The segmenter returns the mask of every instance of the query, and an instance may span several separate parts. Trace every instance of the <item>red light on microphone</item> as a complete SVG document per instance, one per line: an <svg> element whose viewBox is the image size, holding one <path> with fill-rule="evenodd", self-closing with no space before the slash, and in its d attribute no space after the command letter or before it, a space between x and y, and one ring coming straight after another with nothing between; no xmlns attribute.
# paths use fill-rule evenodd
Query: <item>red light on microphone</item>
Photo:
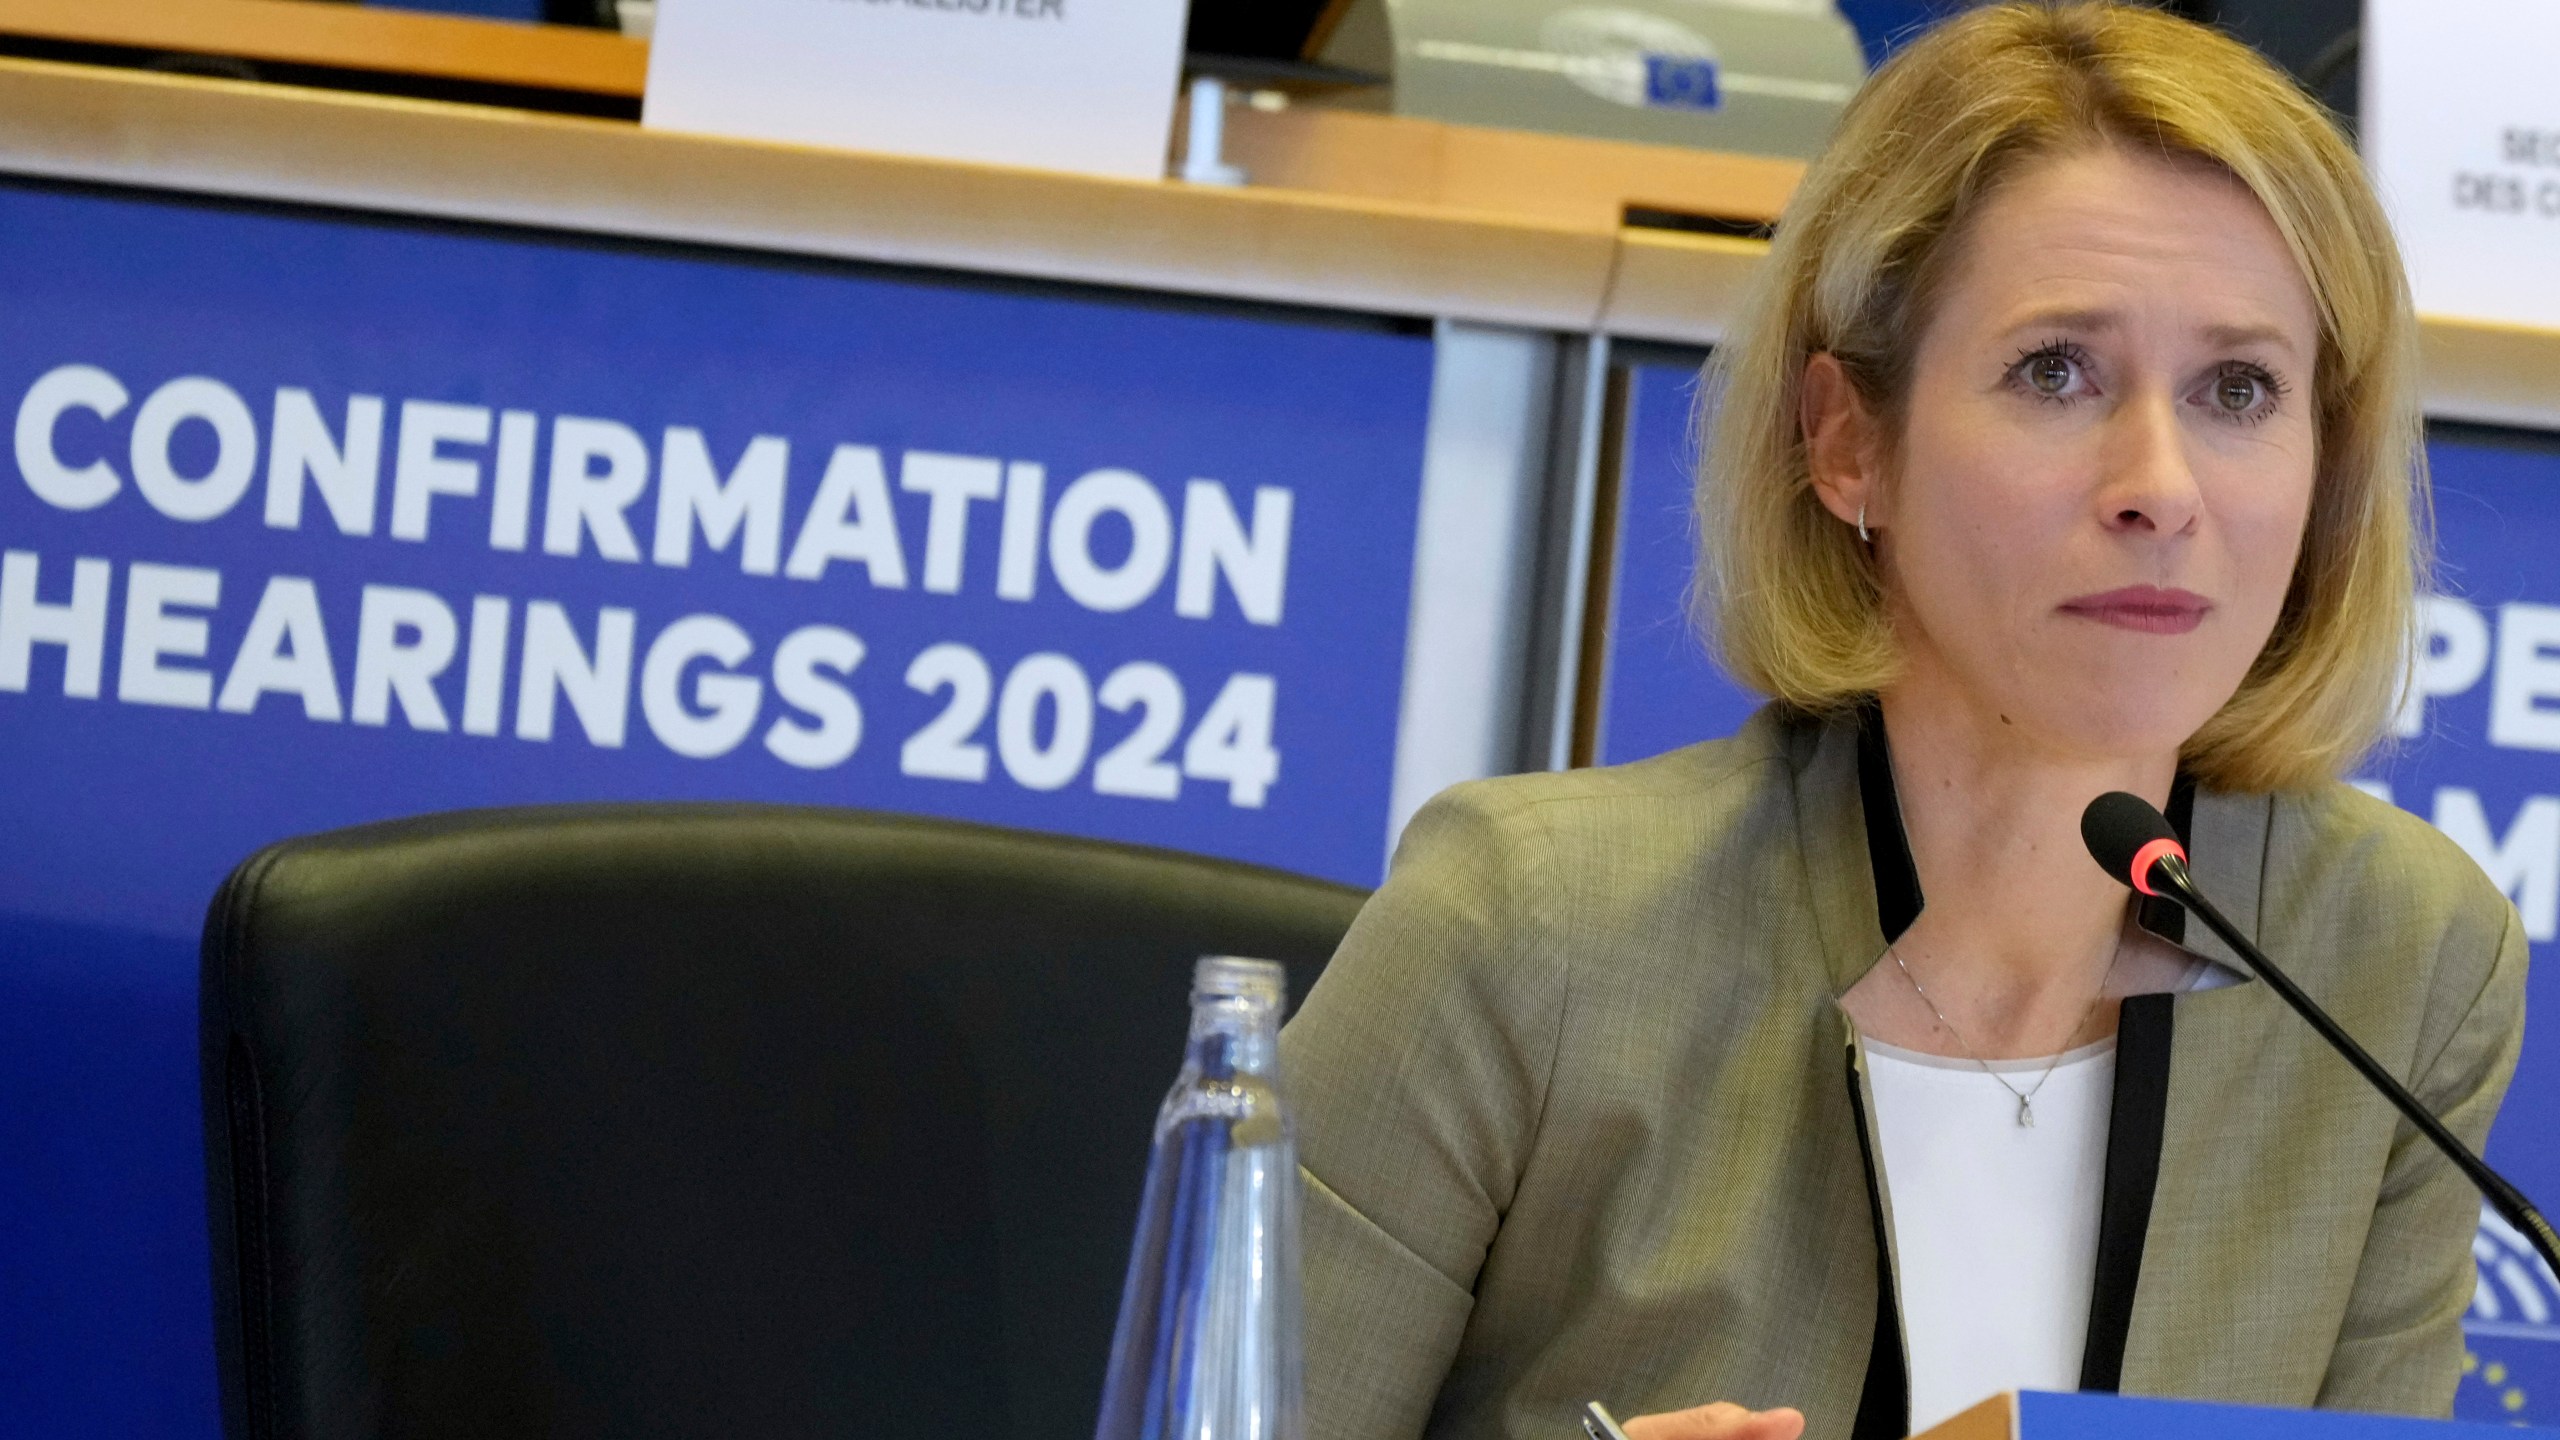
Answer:
<svg viewBox="0 0 2560 1440"><path fill-rule="evenodd" d="M2173 838L2163 837L2146 842L2136 853L2131 866L2130 883L2138 891L2147 896L2160 896L2162 892L2154 888L2147 878L2161 859L2174 856L2183 863L2187 857L2183 846Z"/></svg>

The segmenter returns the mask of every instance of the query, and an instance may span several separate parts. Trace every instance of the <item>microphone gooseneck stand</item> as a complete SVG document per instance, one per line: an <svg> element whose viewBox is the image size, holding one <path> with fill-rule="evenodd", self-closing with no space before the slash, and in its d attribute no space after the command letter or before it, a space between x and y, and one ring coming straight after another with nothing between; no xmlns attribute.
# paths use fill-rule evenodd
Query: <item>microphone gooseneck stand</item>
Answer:
<svg viewBox="0 0 2560 1440"><path fill-rule="evenodd" d="M2173 832L2156 810L2136 796L2105 795L2091 805L2082 826L2094 857L2112 876L2142 892L2167 896L2197 917L2250 965L2256 974L2383 1095L2471 1181L2490 1205L2531 1242L2553 1274L2560 1275L2560 1236L2525 1195L2474 1153L2281 969L2231 923L2194 883Z"/></svg>

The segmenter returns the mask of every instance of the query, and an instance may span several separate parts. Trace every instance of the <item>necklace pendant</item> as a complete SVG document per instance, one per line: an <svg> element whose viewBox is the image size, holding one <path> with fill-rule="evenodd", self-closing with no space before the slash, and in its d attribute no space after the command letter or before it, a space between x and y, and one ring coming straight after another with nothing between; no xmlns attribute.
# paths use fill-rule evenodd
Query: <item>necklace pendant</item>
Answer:
<svg viewBox="0 0 2560 1440"><path fill-rule="evenodd" d="M2021 1096L2019 1100L2017 1123L2024 1128L2033 1128L2035 1124L2031 1104L2031 1097Z"/></svg>

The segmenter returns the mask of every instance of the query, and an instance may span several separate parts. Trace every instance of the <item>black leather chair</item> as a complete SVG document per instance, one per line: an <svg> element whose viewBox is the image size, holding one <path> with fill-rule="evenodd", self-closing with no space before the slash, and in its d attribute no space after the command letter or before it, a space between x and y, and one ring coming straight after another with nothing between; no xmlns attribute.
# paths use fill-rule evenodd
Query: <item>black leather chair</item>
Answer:
<svg viewBox="0 0 2560 1440"><path fill-rule="evenodd" d="M567 807L439 815L288 841L245 861L212 903L202 953L202 1058L220 1376L226 1432L236 1440L370 1440L412 1436L739 1440L1090 1437L1156 1107L1179 1062L1193 958L1222 951L1284 960L1299 995L1347 928L1361 891L1196 856L853 811L723 805Z"/></svg>

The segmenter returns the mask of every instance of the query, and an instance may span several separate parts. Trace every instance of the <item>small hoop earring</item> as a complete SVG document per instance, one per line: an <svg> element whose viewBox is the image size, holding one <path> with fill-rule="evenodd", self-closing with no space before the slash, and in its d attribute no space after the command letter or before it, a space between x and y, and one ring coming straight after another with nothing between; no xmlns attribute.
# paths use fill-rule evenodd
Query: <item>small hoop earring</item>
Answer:
<svg viewBox="0 0 2560 1440"><path fill-rule="evenodd" d="M1871 543L1871 537L1866 522L1866 507L1862 502L1857 513L1856 526L1858 538L1862 543Z"/></svg>

